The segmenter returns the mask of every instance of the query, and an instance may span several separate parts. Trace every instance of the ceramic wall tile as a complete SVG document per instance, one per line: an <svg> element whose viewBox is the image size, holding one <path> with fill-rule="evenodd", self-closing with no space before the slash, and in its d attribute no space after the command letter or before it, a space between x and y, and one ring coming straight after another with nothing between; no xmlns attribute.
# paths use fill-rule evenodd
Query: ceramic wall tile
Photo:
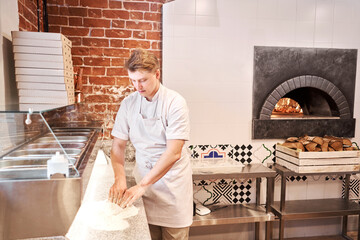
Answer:
<svg viewBox="0 0 360 240"><path fill-rule="evenodd" d="M174 38L174 51L173 53L175 57L173 58L176 59L180 59L188 62L191 52L193 52L195 48L194 39L186 37L183 38Z"/></svg>
<svg viewBox="0 0 360 240"><path fill-rule="evenodd" d="M354 30L353 24L350 22L334 22L333 31L333 39L334 43L345 43L350 44L358 41L357 34Z"/></svg>
<svg viewBox="0 0 360 240"><path fill-rule="evenodd" d="M218 16L218 11L217 0L196 0L195 5L195 9L197 17L198 16L202 15L209 16Z"/></svg>
<svg viewBox="0 0 360 240"><path fill-rule="evenodd" d="M239 7L237 13L241 20L242 19L253 19L258 17L259 15L258 9L259 7L259 0L244 0L240 1L236 1Z"/></svg>
<svg viewBox="0 0 360 240"><path fill-rule="evenodd" d="M339 22L345 22L350 23L355 21L356 20L355 16L356 12L356 6L354 6L353 1L349 0L335 0L334 5L334 23Z"/></svg>
<svg viewBox="0 0 360 240"><path fill-rule="evenodd" d="M306 199L307 197L307 183L303 181L294 181L292 182L287 184L286 199L289 200L293 200Z"/></svg>
<svg viewBox="0 0 360 240"><path fill-rule="evenodd" d="M324 192L325 190L323 186L324 186L324 181L307 181L306 194L306 199L323 199L324 197Z"/></svg>
<svg viewBox="0 0 360 240"><path fill-rule="evenodd" d="M187 15L195 15L195 0L177 0L175 1L174 2L174 13L177 14L182 15L180 14Z"/></svg>
<svg viewBox="0 0 360 240"><path fill-rule="evenodd" d="M297 1L295 0L278 0L277 9L277 16L275 16L279 19L286 20L290 20L295 21L296 19L297 5Z"/></svg>
<svg viewBox="0 0 360 240"><path fill-rule="evenodd" d="M196 32L195 27L196 19L194 15L180 15L174 14L173 17L173 36L178 37L194 37Z"/></svg>
<svg viewBox="0 0 360 240"><path fill-rule="evenodd" d="M316 0L297 0L297 10L296 17L297 21L313 21L315 20L316 8Z"/></svg>
<svg viewBox="0 0 360 240"><path fill-rule="evenodd" d="M194 201L202 204L206 206L207 205L217 204L221 205L236 204L241 204L248 203L252 202L252 192L256 192L256 189L252 190L252 179L218 179L216 180L208 180L194 181Z"/></svg>
<svg viewBox="0 0 360 240"><path fill-rule="evenodd" d="M320 21L316 21L315 26L315 32L314 41L317 42L327 42L331 43L333 39L333 26L331 23L331 22Z"/></svg>
<svg viewBox="0 0 360 240"><path fill-rule="evenodd" d="M219 18L216 16L196 16L196 37L201 38L216 38L220 37L221 31L220 26L219 28L220 23Z"/></svg>
<svg viewBox="0 0 360 240"><path fill-rule="evenodd" d="M325 182L323 187L324 189L324 198L338 198L341 196L342 188L342 181L338 181L337 180L333 181L327 181L326 184Z"/></svg>
<svg viewBox="0 0 360 240"><path fill-rule="evenodd" d="M244 164L244 165L252 163L252 149L253 149L252 145L248 144L249 145L240 144L242 145L232 145L232 149L229 153L228 155L229 157L237 162Z"/></svg>
<svg viewBox="0 0 360 240"><path fill-rule="evenodd" d="M335 1L333 0L316 0L316 11L315 18L316 22L329 22L329 23L333 22L334 18L334 13Z"/></svg>
<svg viewBox="0 0 360 240"><path fill-rule="evenodd" d="M273 151L268 147L264 145L266 144L254 144L253 155L252 154L253 163L261 163L266 165L267 163L271 163L273 158Z"/></svg>
<svg viewBox="0 0 360 240"><path fill-rule="evenodd" d="M258 7L257 12L258 18L265 19L276 19L277 17L277 12L278 0L258 0Z"/></svg>
<svg viewBox="0 0 360 240"><path fill-rule="evenodd" d="M315 36L315 25L313 21L297 21L296 24L295 34L296 36L296 42L308 42L312 44L314 40Z"/></svg>
<svg viewBox="0 0 360 240"><path fill-rule="evenodd" d="M319 42L315 41L314 43L314 47L317 48L332 48L333 46L333 42Z"/></svg>

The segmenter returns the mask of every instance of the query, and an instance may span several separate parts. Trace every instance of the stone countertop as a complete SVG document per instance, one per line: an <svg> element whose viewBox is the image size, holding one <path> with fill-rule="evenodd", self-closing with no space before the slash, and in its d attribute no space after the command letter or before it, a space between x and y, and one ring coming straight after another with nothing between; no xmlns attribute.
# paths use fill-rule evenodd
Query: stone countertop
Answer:
<svg viewBox="0 0 360 240"><path fill-rule="evenodd" d="M124 230L118 231L103 231L92 229L77 215L74 220L66 236L69 240L77 240L81 239L88 240L103 239L110 240L114 239L131 240L139 239L144 240L151 239L143 203L142 199L138 199L133 205L139 209L139 213L135 216L125 219L123 219L129 223L129 227ZM84 203L92 201L102 201L107 199L109 190L113 183L114 179L113 171L111 165L107 163L105 157L102 156L97 158L94 165L81 207L80 206L79 212ZM134 164L132 163L126 162L125 166L127 175L127 181L128 187L135 184L135 179L130 175Z"/></svg>

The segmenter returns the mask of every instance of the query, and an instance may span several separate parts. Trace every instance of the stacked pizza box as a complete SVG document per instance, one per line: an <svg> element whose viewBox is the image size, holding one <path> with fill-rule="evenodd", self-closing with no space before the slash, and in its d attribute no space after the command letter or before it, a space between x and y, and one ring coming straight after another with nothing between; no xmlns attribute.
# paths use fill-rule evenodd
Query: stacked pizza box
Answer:
<svg viewBox="0 0 360 240"><path fill-rule="evenodd" d="M20 111L27 111L30 107L35 111L40 111L59 107L75 103L74 90L74 84L73 67L71 53L72 42L60 33L36 32L12 31L13 48L15 63L15 69L16 79L19 96Z"/></svg>

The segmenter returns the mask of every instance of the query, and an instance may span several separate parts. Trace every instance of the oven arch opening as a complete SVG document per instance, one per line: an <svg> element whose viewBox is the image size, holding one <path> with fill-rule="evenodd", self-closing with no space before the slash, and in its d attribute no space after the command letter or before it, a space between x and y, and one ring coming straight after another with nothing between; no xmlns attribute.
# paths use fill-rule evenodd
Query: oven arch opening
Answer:
<svg viewBox="0 0 360 240"><path fill-rule="evenodd" d="M305 75L306 76L301 76L290 79L277 86L267 97L261 109L259 119L264 120L270 120L273 110L280 99L284 97L288 97L298 102L303 110L305 116L311 116L323 118L336 118L347 119L351 118L349 105L344 95L339 88L329 81L321 77Z"/></svg>
<svg viewBox="0 0 360 240"><path fill-rule="evenodd" d="M328 119L331 118L336 119L340 118L340 113L337 105L333 98L323 91L312 87L305 87L303 88L298 88L294 90L289 92L282 97L275 106L273 110L271 115L271 119L283 119L306 118L315 118L319 119L324 118Z"/></svg>

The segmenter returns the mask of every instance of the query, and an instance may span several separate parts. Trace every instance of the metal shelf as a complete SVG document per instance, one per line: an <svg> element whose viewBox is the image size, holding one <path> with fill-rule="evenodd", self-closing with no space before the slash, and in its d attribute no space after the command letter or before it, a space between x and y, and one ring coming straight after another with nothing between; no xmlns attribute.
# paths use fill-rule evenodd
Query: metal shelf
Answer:
<svg viewBox="0 0 360 240"><path fill-rule="evenodd" d="M271 221L275 220L275 216L271 213L266 213L265 207L254 204L245 204L241 205L236 205L216 206L213 207L220 207L221 209L214 208L210 214L203 216L198 215L194 216L192 226L200 226L211 225L228 224L247 223L262 222Z"/></svg>
<svg viewBox="0 0 360 240"><path fill-rule="evenodd" d="M198 167L200 168L194 167L193 170L193 180L201 180L210 178L213 179L221 179L244 178L248 178L271 177L276 177L276 172L270 168L266 167L262 164L247 164L249 165L237 166L238 165L230 166L218 166L214 165L213 167Z"/></svg>
<svg viewBox="0 0 360 240"><path fill-rule="evenodd" d="M265 240L271 239L271 232L270 223L275 220L274 214L270 212L270 200L273 199L273 188L276 172L262 164L251 164L247 165L222 166L204 167L193 167L193 180L216 179L226 179L249 178L255 178L256 190L256 204L227 205L223 208L214 210L214 208L220 206L213 206L212 212L210 214L203 216L196 215L193 219L192 227L197 226L224 224L251 223L255 223L255 239L260 240L260 222L266 222L265 229ZM266 202L266 208L260 205L260 195L261 179L266 177L267 181L266 191L267 193Z"/></svg>
<svg viewBox="0 0 360 240"><path fill-rule="evenodd" d="M284 210L280 211L280 202L278 201L273 203L271 207L276 216L280 217L285 220L298 219L319 218L323 217L344 216L349 215L360 214L360 204L357 203L350 200L342 199L317 199L315 200L300 200L286 201L286 206Z"/></svg>
<svg viewBox="0 0 360 240"><path fill-rule="evenodd" d="M359 171L331 172L331 174L338 174L345 175L345 182L344 186L345 190L344 195L344 199L339 198L335 199L298 200L286 201L286 188L287 182L286 177L290 176L309 175L320 175L329 174L329 172L315 172L303 174L297 173L277 164L274 164L270 167L275 170L281 177L281 186L280 201L273 202L273 196L271 196L271 210L279 219L279 239L284 240L284 225L286 220L288 220L318 218L322 218L338 216L342 216L342 236L345 239L352 239L347 236L348 215L360 215L360 205L353 201L349 200L350 176L352 174L360 173ZM360 223L359 221L358 229L360 229ZM360 235L356 238L360 240ZM270 188L274 189L274 182L273 186Z"/></svg>

